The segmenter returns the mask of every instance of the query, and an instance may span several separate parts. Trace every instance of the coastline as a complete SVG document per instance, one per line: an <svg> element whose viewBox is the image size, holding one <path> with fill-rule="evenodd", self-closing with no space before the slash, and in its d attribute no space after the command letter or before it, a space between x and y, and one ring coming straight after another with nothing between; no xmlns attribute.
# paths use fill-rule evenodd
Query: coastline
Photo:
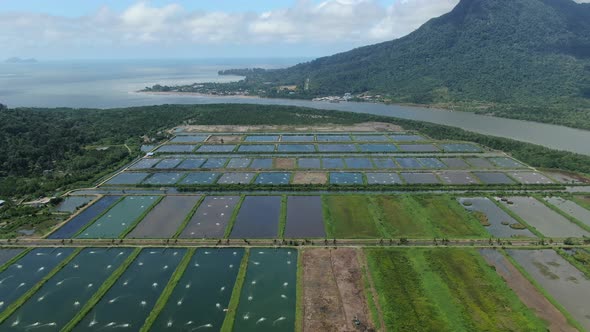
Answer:
<svg viewBox="0 0 590 332"><path fill-rule="evenodd" d="M264 98L259 96L243 95L221 95L209 94L193 92L184 92L172 91L168 92L148 91L131 91L130 94L151 95L177 96L191 96L195 97L218 98L229 98L233 97L237 98L260 99ZM271 98L265 98L268 99L273 99Z"/></svg>

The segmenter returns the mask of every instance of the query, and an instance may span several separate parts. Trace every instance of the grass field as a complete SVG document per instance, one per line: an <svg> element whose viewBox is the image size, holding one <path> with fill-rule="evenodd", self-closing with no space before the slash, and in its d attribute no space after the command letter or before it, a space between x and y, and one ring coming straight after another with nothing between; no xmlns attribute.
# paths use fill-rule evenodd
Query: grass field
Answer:
<svg viewBox="0 0 590 332"><path fill-rule="evenodd" d="M370 206L368 196L345 195L347 196L329 195L323 197L327 235L330 238L379 238L381 235L374 221L373 215L370 210Z"/></svg>
<svg viewBox="0 0 590 332"><path fill-rule="evenodd" d="M387 331L546 331L545 323L540 320L525 306L475 250L440 248L434 249L366 249L369 268L374 280L382 310Z"/></svg>
<svg viewBox="0 0 590 332"><path fill-rule="evenodd" d="M432 196L412 195L398 195L396 196L375 196L371 198L374 207L377 211L377 222L385 237L394 238L402 237L409 238L424 238L443 237L452 238L475 237L488 237L489 235L478 220L472 215L465 211L453 197L445 195Z"/></svg>

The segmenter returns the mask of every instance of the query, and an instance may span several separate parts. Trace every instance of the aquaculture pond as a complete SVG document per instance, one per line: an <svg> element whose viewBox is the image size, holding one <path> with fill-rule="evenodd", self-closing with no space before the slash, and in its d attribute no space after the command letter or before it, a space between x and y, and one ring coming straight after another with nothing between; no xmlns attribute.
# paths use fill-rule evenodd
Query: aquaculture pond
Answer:
<svg viewBox="0 0 590 332"><path fill-rule="evenodd" d="M127 236L129 238L169 238L173 237L178 229L202 196L165 196L160 203L153 208L147 215Z"/></svg>
<svg viewBox="0 0 590 332"><path fill-rule="evenodd" d="M106 182L106 184L111 185L137 184L141 183L144 179L150 175L150 173L140 172L123 172L118 174Z"/></svg>
<svg viewBox="0 0 590 332"><path fill-rule="evenodd" d="M352 169L369 169L373 168L373 164L369 158L345 158L345 162L347 166L347 168Z"/></svg>
<svg viewBox="0 0 590 332"><path fill-rule="evenodd" d="M284 185L289 184L291 177L291 173L275 172L266 172L264 173L260 173L257 177L255 181L256 184L277 185Z"/></svg>
<svg viewBox="0 0 590 332"><path fill-rule="evenodd" d="M61 262L69 256L75 250L72 248L38 248L32 250L17 261L12 264L0 273L0 312L4 311L7 307L24 294L49 273Z"/></svg>
<svg viewBox="0 0 590 332"><path fill-rule="evenodd" d="M368 184L398 184L402 183L402 181L400 177L397 173L366 173L367 181Z"/></svg>
<svg viewBox="0 0 590 332"><path fill-rule="evenodd" d="M275 145L270 144L266 144L256 145L255 144L247 145L241 144L238 150L240 152L274 152L275 148Z"/></svg>
<svg viewBox="0 0 590 332"><path fill-rule="evenodd" d="M373 162L376 168L380 169L384 169L399 168L399 167L392 159L388 158L373 158Z"/></svg>
<svg viewBox="0 0 590 332"><path fill-rule="evenodd" d="M437 173L444 183L449 184L457 185L470 184L475 184L479 183L475 176L469 172L465 171L445 171Z"/></svg>
<svg viewBox="0 0 590 332"><path fill-rule="evenodd" d="M245 173L225 173L221 176L217 182L219 184L247 184L251 182L254 177L255 173L247 173L243 172Z"/></svg>
<svg viewBox="0 0 590 332"><path fill-rule="evenodd" d="M182 159L175 158L172 158L168 159L164 159L162 160L152 168L159 169L170 169L174 168L179 165L182 161Z"/></svg>
<svg viewBox="0 0 590 332"><path fill-rule="evenodd" d="M483 227L492 235L498 238L521 237L536 237L529 229L516 229L509 226L511 225L518 224L518 221L513 218L507 213L496 205L495 203L484 197L477 197L473 198L459 198L458 200L464 208L470 211L474 211L484 214L489 226Z"/></svg>
<svg viewBox="0 0 590 332"><path fill-rule="evenodd" d="M401 151L410 152L438 152L440 149L436 146L432 144L402 144L398 146Z"/></svg>
<svg viewBox="0 0 590 332"><path fill-rule="evenodd" d="M413 158L394 158L401 167L402 168L414 169L419 168L423 168L422 164L419 163L417 159Z"/></svg>
<svg viewBox="0 0 590 332"><path fill-rule="evenodd" d="M174 137L171 141L171 142L176 143L199 143L205 141L208 137L208 135L181 135Z"/></svg>
<svg viewBox="0 0 590 332"><path fill-rule="evenodd" d="M164 145L157 149L156 152L159 153L186 153L194 151L194 149L198 146L196 145L177 145L171 144L169 145Z"/></svg>
<svg viewBox="0 0 590 332"><path fill-rule="evenodd" d="M450 168L457 169L470 168L471 166L466 163L462 158L440 158L440 160Z"/></svg>
<svg viewBox="0 0 590 332"><path fill-rule="evenodd" d="M319 169L320 167L321 162L319 158L299 158L298 161L298 168L315 169Z"/></svg>
<svg viewBox="0 0 590 332"><path fill-rule="evenodd" d="M525 166L519 162L511 158L505 157L493 157L487 159L497 166L503 168L520 168L527 167Z"/></svg>
<svg viewBox="0 0 590 332"><path fill-rule="evenodd" d="M24 249L18 248L1 248L0 251L0 266L4 265L5 264L12 259L18 255L23 252Z"/></svg>
<svg viewBox="0 0 590 332"><path fill-rule="evenodd" d="M313 142L315 139L314 135L282 135L281 141L284 142Z"/></svg>
<svg viewBox="0 0 590 332"><path fill-rule="evenodd" d="M436 184L440 183L440 181L435 174L431 173L401 173L401 176L407 184Z"/></svg>
<svg viewBox="0 0 590 332"><path fill-rule="evenodd" d="M159 196L127 196L118 203L77 236L79 238L118 238L124 232L158 200Z"/></svg>
<svg viewBox="0 0 590 332"><path fill-rule="evenodd" d="M395 141L401 142L420 141L425 140L425 138L421 136L417 135L390 135L389 137Z"/></svg>
<svg viewBox="0 0 590 332"><path fill-rule="evenodd" d="M204 158L196 158L191 159L187 159L181 162L176 168L181 169L197 169L199 168L205 163L206 159Z"/></svg>
<svg viewBox="0 0 590 332"><path fill-rule="evenodd" d="M397 147L393 144L359 144L359 148L361 152L383 152L381 153L393 152L398 151Z"/></svg>
<svg viewBox="0 0 590 332"><path fill-rule="evenodd" d="M230 237L233 238L275 238L278 234L278 226L281 207L281 196L246 196L237 215Z"/></svg>
<svg viewBox="0 0 590 332"><path fill-rule="evenodd" d="M226 158L210 158L200 167L203 168L211 169L222 168L227 163L228 159Z"/></svg>
<svg viewBox="0 0 590 332"><path fill-rule="evenodd" d="M231 145L203 145L197 149L197 152L202 153L220 153L224 152L226 153L234 151L237 145L233 145L229 144Z"/></svg>
<svg viewBox="0 0 590 332"><path fill-rule="evenodd" d="M250 165L251 161L251 159L247 158L231 158L227 165L226 164L226 168L246 168Z"/></svg>
<svg viewBox="0 0 590 332"><path fill-rule="evenodd" d="M582 229L578 226L532 197L508 197L507 200L513 204L508 204L505 202L500 202L505 206L523 219L530 225L538 230L542 234L549 237L575 237L590 236L590 233Z"/></svg>
<svg viewBox="0 0 590 332"><path fill-rule="evenodd" d="M445 152L450 152L454 153L459 152L479 152L483 151L479 147L472 144L462 143L458 143L454 144L442 144L441 147Z"/></svg>
<svg viewBox="0 0 590 332"><path fill-rule="evenodd" d="M571 216L575 218L579 221L590 227L590 211L582 207L576 203L570 200L565 199L560 197L545 197L544 199L551 204L557 207L564 212Z"/></svg>
<svg viewBox="0 0 590 332"><path fill-rule="evenodd" d="M180 238L222 238L235 208L239 201L240 197L236 196L206 196L180 235Z"/></svg>
<svg viewBox="0 0 590 332"><path fill-rule="evenodd" d="M513 184L516 182L506 175L506 174L498 172L473 172L473 173L482 183L487 184Z"/></svg>
<svg viewBox="0 0 590 332"><path fill-rule="evenodd" d="M508 250L509 255L513 257L516 262L523 267L526 271L543 289L569 312L577 322L581 324L584 329L590 330L590 306L588 306L588 299L590 296L590 280L585 275L564 259L552 250Z"/></svg>
<svg viewBox="0 0 590 332"><path fill-rule="evenodd" d="M357 150L356 145L354 144L318 144L318 150L321 152L356 152Z"/></svg>
<svg viewBox="0 0 590 332"><path fill-rule="evenodd" d="M434 169L438 169L447 168L447 166L439 160L436 158L417 158L418 162L420 163L426 168Z"/></svg>
<svg viewBox="0 0 590 332"><path fill-rule="evenodd" d="M279 144L278 149L279 152L293 152L308 153L315 152L315 145L311 144Z"/></svg>
<svg viewBox="0 0 590 332"><path fill-rule="evenodd" d="M29 299L21 306L0 326L1 331L60 331L77 313L93 295L109 276L119 267L133 250L129 248L86 248L49 280Z"/></svg>
<svg viewBox="0 0 590 332"><path fill-rule="evenodd" d="M353 137L355 141L360 142L381 142L390 141L390 140L387 136L383 135L354 135Z"/></svg>
<svg viewBox="0 0 590 332"><path fill-rule="evenodd" d="M285 237L290 238L323 238L326 236L323 219L322 201L320 196L289 196L287 200L287 215L285 231Z"/></svg>
<svg viewBox="0 0 590 332"><path fill-rule="evenodd" d="M180 183L180 184L189 185L196 185L213 184L221 174L222 173L208 172L201 172L197 173L189 173Z"/></svg>
<svg viewBox="0 0 590 332"><path fill-rule="evenodd" d="M151 331L187 331L214 330L219 331L223 323L244 252L244 248L229 248L217 249L206 248L197 250L160 314L152 326Z"/></svg>
<svg viewBox="0 0 590 332"><path fill-rule="evenodd" d="M180 181L180 180L186 173L171 172L168 172L164 173L153 173L150 177L143 181L143 184L162 185L171 185L176 183Z"/></svg>
<svg viewBox="0 0 590 332"><path fill-rule="evenodd" d="M139 331L145 320L186 252L184 249L145 248L116 282L84 318L75 326L74 331L101 331L115 329L127 329L131 331Z"/></svg>
<svg viewBox="0 0 590 332"><path fill-rule="evenodd" d="M343 159L339 158L322 158L322 168L327 169L341 169L345 168L344 162Z"/></svg>
<svg viewBox="0 0 590 332"><path fill-rule="evenodd" d="M468 163L474 167L479 168L485 169L490 168L495 168L495 167L491 162L484 158L474 157L472 158L465 158L466 162Z"/></svg>
<svg viewBox="0 0 590 332"><path fill-rule="evenodd" d="M286 249L251 248L246 276L241 293L233 330L237 332L255 332L274 331L289 332L295 329L295 318L297 267L297 250Z"/></svg>
<svg viewBox="0 0 590 332"><path fill-rule="evenodd" d="M359 184L363 184L363 178L362 173L344 172L331 172L330 175L330 179L329 177L330 184L345 185Z"/></svg>
<svg viewBox="0 0 590 332"><path fill-rule="evenodd" d="M352 140L350 136L348 135L317 135L317 141L324 142L343 142L350 141Z"/></svg>
<svg viewBox="0 0 590 332"><path fill-rule="evenodd" d="M56 211L63 212L69 212L71 213L84 206L93 200L97 198L96 196L67 196L62 202L57 205Z"/></svg>
<svg viewBox="0 0 590 332"><path fill-rule="evenodd" d="M141 159L136 163L129 167L129 169L147 169L151 168L155 165L161 161L161 159L151 158L143 158L145 159Z"/></svg>
<svg viewBox="0 0 590 332"><path fill-rule="evenodd" d="M50 239L64 239L71 238L90 222L100 215L104 211L111 206L121 198L121 196L105 196L82 211L61 227L56 231L52 233L47 237Z"/></svg>
<svg viewBox="0 0 590 332"><path fill-rule="evenodd" d="M271 169L273 166L273 160L270 158L266 158L262 159L254 159L251 164L250 167L250 168L255 169Z"/></svg>
<svg viewBox="0 0 590 332"><path fill-rule="evenodd" d="M279 136L277 135L250 135L245 138L246 143L247 142L275 142L279 140Z"/></svg>
<svg viewBox="0 0 590 332"><path fill-rule="evenodd" d="M519 182L525 184L550 184L554 182L548 178L542 174L541 174L537 172L509 172L509 175L515 179Z"/></svg>

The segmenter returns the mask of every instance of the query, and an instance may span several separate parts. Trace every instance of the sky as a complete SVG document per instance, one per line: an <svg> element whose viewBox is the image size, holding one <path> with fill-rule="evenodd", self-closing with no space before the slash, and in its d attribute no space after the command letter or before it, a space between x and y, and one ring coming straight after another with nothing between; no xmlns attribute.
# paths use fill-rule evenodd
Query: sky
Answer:
<svg viewBox="0 0 590 332"><path fill-rule="evenodd" d="M398 38L410 33L428 20L450 11L460 0L213 0L0 0L0 57L33 57L39 59L104 59L175 58L316 57L348 50L352 48Z"/></svg>

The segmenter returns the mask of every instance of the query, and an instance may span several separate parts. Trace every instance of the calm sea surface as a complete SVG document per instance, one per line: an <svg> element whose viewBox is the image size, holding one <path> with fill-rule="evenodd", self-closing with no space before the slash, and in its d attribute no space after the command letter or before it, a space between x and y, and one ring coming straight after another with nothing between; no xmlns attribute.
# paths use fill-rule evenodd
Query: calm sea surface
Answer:
<svg viewBox="0 0 590 332"><path fill-rule="evenodd" d="M294 100L191 96L157 95L138 94L134 91L156 84L181 84L199 82L225 82L239 79L239 77L218 76L217 72L222 69L252 67L275 68L285 67L301 61L301 59L219 59L217 60L138 60L43 62L32 64L0 64L0 102L13 107L29 106L40 107L104 108L168 104L248 103L292 105L366 113L425 121L453 126L480 133L515 139L558 149L590 155L590 131L581 130L552 125L478 115L474 114L422 108L361 103L329 103Z"/></svg>

